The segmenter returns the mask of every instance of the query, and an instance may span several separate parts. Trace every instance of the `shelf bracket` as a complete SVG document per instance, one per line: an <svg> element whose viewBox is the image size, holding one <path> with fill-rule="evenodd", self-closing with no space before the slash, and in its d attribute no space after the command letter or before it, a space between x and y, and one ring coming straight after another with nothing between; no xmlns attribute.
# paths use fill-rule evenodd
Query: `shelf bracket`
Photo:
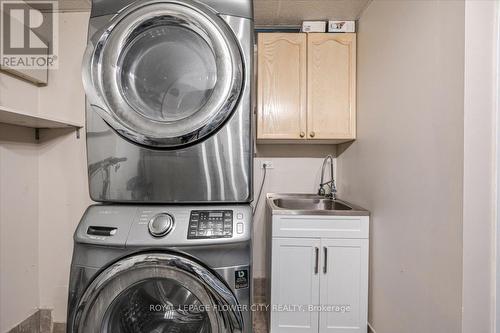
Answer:
<svg viewBox="0 0 500 333"><path fill-rule="evenodd" d="M39 128L35 128L35 140L38 141L40 140L40 130Z"/></svg>
<svg viewBox="0 0 500 333"><path fill-rule="evenodd" d="M76 136L77 139L80 139L80 128L76 127L78 128L75 128Z"/></svg>

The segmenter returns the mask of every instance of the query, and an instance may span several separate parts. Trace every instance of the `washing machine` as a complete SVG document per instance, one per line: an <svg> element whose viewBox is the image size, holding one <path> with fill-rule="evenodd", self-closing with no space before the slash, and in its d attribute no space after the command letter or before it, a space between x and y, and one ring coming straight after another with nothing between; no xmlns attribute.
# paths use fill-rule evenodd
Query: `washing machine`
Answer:
<svg viewBox="0 0 500 333"><path fill-rule="evenodd" d="M253 65L253 0L93 0L89 28L88 46L83 60L83 81L87 98L86 131L89 185L91 198L98 202L133 203L243 203L252 201L252 164L251 97Z"/></svg>
<svg viewBox="0 0 500 333"><path fill-rule="evenodd" d="M71 267L67 333L226 333L252 333L250 299L250 256L251 210L249 205L216 206L132 206L96 205L89 208L83 217L74 235L75 246Z"/></svg>

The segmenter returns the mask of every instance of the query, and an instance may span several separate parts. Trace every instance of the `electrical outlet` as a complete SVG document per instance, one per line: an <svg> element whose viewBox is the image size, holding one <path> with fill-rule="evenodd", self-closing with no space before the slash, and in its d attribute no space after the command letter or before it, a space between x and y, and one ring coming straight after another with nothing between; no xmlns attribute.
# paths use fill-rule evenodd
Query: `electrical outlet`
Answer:
<svg viewBox="0 0 500 333"><path fill-rule="evenodd" d="M273 163L272 161L261 161L261 168L264 169L264 168L267 169L272 169L274 168Z"/></svg>

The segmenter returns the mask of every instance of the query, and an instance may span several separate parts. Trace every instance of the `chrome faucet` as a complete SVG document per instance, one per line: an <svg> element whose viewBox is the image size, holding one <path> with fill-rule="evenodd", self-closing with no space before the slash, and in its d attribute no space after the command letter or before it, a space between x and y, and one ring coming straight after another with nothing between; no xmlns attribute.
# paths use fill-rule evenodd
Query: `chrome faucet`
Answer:
<svg viewBox="0 0 500 333"><path fill-rule="evenodd" d="M334 175L333 170L333 156L331 155L327 155L324 160L323 162L321 174L321 180L319 186L318 195L335 200L337 191L335 183ZM330 162L330 177L331 177L330 181L325 182L324 179L325 168L328 161ZM330 187L330 191L331 192L327 193L324 187L328 185Z"/></svg>

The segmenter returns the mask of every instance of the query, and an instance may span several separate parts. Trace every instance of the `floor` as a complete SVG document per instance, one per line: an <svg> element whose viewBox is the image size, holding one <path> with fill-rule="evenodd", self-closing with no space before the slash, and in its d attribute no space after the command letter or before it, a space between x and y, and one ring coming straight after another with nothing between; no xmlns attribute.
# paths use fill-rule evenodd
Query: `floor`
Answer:
<svg viewBox="0 0 500 333"><path fill-rule="evenodd" d="M267 315L265 312L259 311L253 313L253 332L256 333L267 333Z"/></svg>
<svg viewBox="0 0 500 333"><path fill-rule="evenodd" d="M267 313L265 310L266 299L265 295L266 281L263 279L254 279L254 304L258 310L253 313L253 323L254 333L267 333Z"/></svg>

